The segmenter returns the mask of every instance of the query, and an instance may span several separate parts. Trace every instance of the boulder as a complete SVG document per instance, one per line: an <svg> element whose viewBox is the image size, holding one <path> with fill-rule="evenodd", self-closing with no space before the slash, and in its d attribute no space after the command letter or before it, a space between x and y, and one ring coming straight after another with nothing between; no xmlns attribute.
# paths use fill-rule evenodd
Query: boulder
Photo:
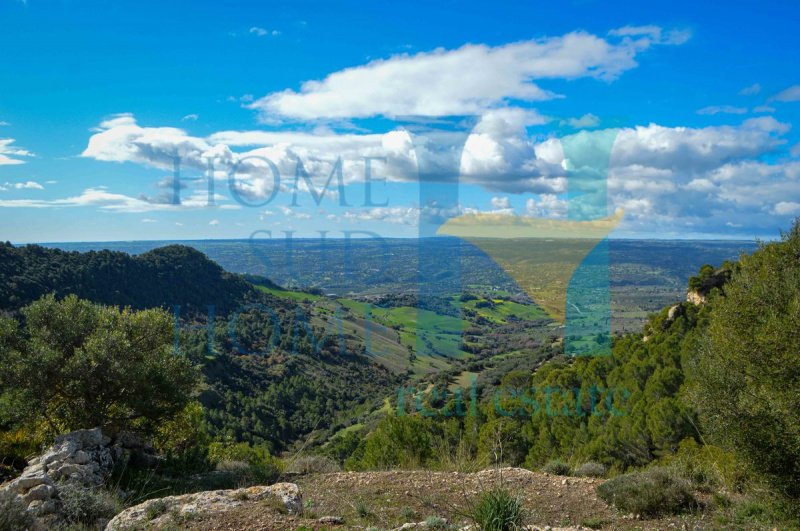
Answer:
<svg viewBox="0 0 800 531"><path fill-rule="evenodd" d="M290 483L279 483L271 486L259 486L240 489L209 491L150 500L125 510L114 517L106 527L106 531L118 531L143 528L147 526L159 527L173 524L172 520L190 515L218 515L239 507L246 503L272 500L281 508L291 514L301 514L303 507L302 496L298 485Z"/></svg>
<svg viewBox="0 0 800 531"><path fill-rule="evenodd" d="M31 460L20 476L0 487L0 490L5 490L16 494L26 507L28 513L37 518L36 528L56 527L62 519L59 492L60 485L67 484L91 487L102 485L110 473L114 463L109 446L111 440L97 428L89 430L81 430L56 437L53 445L40 456Z"/></svg>

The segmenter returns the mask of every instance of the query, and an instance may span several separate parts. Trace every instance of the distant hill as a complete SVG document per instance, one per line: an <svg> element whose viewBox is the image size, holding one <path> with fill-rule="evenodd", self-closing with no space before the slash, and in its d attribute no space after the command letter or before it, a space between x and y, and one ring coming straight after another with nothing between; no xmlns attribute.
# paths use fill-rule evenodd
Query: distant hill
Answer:
<svg viewBox="0 0 800 531"><path fill-rule="evenodd" d="M48 293L55 293L58 297L71 294L99 303L132 307L137 309L180 305L182 314L207 311L207 305L214 305L217 315L224 315L238 308L247 295L254 292L253 286L242 277L225 271L199 251L183 245L169 245L135 256L120 252L110 251L70 252L33 245L16 247L8 243L0 243L0 309L13 312Z"/></svg>

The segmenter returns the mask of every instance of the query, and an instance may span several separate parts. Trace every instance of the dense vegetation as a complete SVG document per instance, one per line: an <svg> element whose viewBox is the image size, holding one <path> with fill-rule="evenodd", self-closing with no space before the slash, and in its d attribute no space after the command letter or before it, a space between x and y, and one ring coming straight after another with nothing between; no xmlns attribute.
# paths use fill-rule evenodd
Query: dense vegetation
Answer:
<svg viewBox="0 0 800 531"><path fill-rule="evenodd" d="M16 247L8 243L0 243L0 310L12 311L17 310L47 294L53 293L59 297L71 294L98 303L142 309L161 307L173 311L175 306L181 306L180 313L208 313L208 306L213 304L216 315L225 315L237 309L249 293L254 291L251 285L239 276L228 273L201 253L187 246L173 245L157 249L135 256L120 252L104 251L93 251L86 253L69 252L32 245Z"/></svg>
<svg viewBox="0 0 800 531"><path fill-rule="evenodd" d="M0 387L2 391L2 418L7 422L31 425L44 421L53 434L99 426L112 433L124 429L133 429L152 435L160 424L174 417L190 401L199 376L186 358L173 352L173 319L167 312L157 309L134 311L96 305L71 295L60 302L51 295L23 308L25 326L20 331L13 319L0 319Z"/></svg>

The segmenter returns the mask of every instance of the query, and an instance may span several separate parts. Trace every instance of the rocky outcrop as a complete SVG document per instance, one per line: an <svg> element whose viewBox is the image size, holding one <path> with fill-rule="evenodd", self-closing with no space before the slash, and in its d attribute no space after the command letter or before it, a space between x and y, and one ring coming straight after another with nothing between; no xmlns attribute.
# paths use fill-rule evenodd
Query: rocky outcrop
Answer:
<svg viewBox="0 0 800 531"><path fill-rule="evenodd" d="M141 463L147 463L149 458L154 458L151 451L133 435L121 434L114 440L104 435L99 428L77 431L57 437L53 445L40 456L30 460L20 476L3 485L0 489L16 494L41 528L48 528L63 520L62 505L58 490L66 485L89 489L96 488L104 484L110 474L115 463L126 455L134 457Z"/></svg>
<svg viewBox="0 0 800 531"><path fill-rule="evenodd" d="M275 504L279 510L298 515L302 513L303 507L302 495L298 486L292 483L280 483L270 486L261 486L239 489L210 491L150 500L125 510L113 518L106 527L106 531L120 531L130 529L140 529L151 526L156 528L173 524L177 521L202 516L219 516L246 503L258 502Z"/></svg>
<svg viewBox="0 0 800 531"><path fill-rule="evenodd" d="M686 297L687 302L691 303L695 305L699 305L706 304L707 300L706 296L695 290L690 290L687 294L687 299Z"/></svg>
<svg viewBox="0 0 800 531"><path fill-rule="evenodd" d="M114 461L110 447L111 439L103 435L100 429L82 430L58 437L52 447L40 456L31 460L20 476L0 488L16 494L26 506L29 513L39 519L59 519L61 504L58 494L59 485L67 483L88 487L96 487L102 484L110 472Z"/></svg>

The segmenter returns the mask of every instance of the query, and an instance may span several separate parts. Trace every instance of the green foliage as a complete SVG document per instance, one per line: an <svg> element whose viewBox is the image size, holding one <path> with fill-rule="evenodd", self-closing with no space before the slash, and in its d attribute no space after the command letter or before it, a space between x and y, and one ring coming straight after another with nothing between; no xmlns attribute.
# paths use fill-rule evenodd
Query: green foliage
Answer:
<svg viewBox="0 0 800 531"><path fill-rule="evenodd" d="M571 467L566 463L562 461L558 460L551 460L546 463L542 468L544 472L555 475L568 476L571 472Z"/></svg>
<svg viewBox="0 0 800 531"><path fill-rule="evenodd" d="M414 415L403 415L386 417L367 438L365 443L363 456L358 463L351 463L358 468L365 469L420 468L432 455L432 422Z"/></svg>
<svg viewBox="0 0 800 531"><path fill-rule="evenodd" d="M521 500L502 488L496 488L483 493L475 506L469 514L482 531L507 531L521 529L524 515Z"/></svg>
<svg viewBox="0 0 800 531"><path fill-rule="evenodd" d="M751 256L743 257L725 289L725 296L716 300L709 329L710 343L698 360L697 375L698 406L702 409L704 424L715 440L741 457L766 478L781 492L795 499L800 499L800 423L800 381L797 368L800 364L800 286L800 223L796 223L781 241L765 244Z"/></svg>
<svg viewBox="0 0 800 531"><path fill-rule="evenodd" d="M96 305L72 295L60 301L50 294L22 310L26 325L20 331L8 321L0 328L0 363L4 368L0 380L5 397L16 406L17 421L36 421L46 419L52 431L59 432L97 426L113 431L125 429L152 433L158 424L177 415L188 403L199 377L186 358L173 352L173 329L171 316L163 310L131 311Z"/></svg>
<svg viewBox="0 0 800 531"><path fill-rule="evenodd" d="M364 434L362 429L357 431L348 431L340 435L337 435L330 439L321 451L322 454L333 459L341 465L343 465L347 459L351 457L363 439Z"/></svg>
<svg viewBox="0 0 800 531"><path fill-rule="evenodd" d="M330 473L341 471L341 466L334 460L324 456L314 455L303 456L298 457L289 462L286 469L287 473L300 474Z"/></svg>
<svg viewBox="0 0 800 531"><path fill-rule="evenodd" d="M157 499L149 502L145 509L145 517L147 521L151 521L166 513L168 508L167 503L163 500Z"/></svg>
<svg viewBox="0 0 800 531"><path fill-rule="evenodd" d="M705 329L709 312L708 308L685 304L669 318L667 309L652 317L646 326L651 332L646 343L638 333L619 337L613 343L611 356L575 358L569 363L556 359L542 366L533 376L533 392L516 406L508 405L505 409L511 411L516 407L526 407L531 421L524 431L530 445L525 465L536 469L549 459L560 458L572 461L597 461L619 470L646 465L659 457L675 452L681 440L697 436L695 407L683 399L686 393L684 365L693 358Z"/></svg>
<svg viewBox="0 0 800 531"><path fill-rule="evenodd" d="M580 477L603 477L607 473L608 469L605 465L595 462L587 462L577 467L574 471L574 475Z"/></svg>
<svg viewBox="0 0 800 531"><path fill-rule="evenodd" d="M656 467L644 471L619 476L607 481L598 487L597 492L598 496L621 511L648 517L677 514L697 507L697 503L686 481L676 477L665 469Z"/></svg>
<svg viewBox="0 0 800 531"><path fill-rule="evenodd" d="M253 287L241 277L228 273L197 250L187 246L171 245L134 256L119 252L95 251L84 253L69 252L32 245L15 247L7 243L0 243L0 309L16 310L52 292L61 297L71 294L98 303L141 309L159 307L172 309L176 305L181 306L182 315L198 312L205 313L209 304L214 304L217 315L225 315L239 307L243 299L254 291Z"/></svg>
<svg viewBox="0 0 800 531"><path fill-rule="evenodd" d="M209 445L209 459L217 465L228 462L237 462L246 463L249 468L243 479L252 484L267 484L275 481L282 471L283 465L279 459L272 456L267 448L263 446L252 446L246 443L229 444L216 442Z"/></svg>
<svg viewBox="0 0 800 531"><path fill-rule="evenodd" d="M67 523L83 525L89 527L95 526L98 521L111 519L115 515L122 510L122 505L119 499L112 493L101 488L88 488L68 483L59 485L58 491Z"/></svg>
<svg viewBox="0 0 800 531"><path fill-rule="evenodd" d="M660 460L660 464L673 471L680 477L687 478L697 490L712 491L720 489L730 492L742 492L752 480L750 472L746 466L732 453L717 446L700 444L693 439L688 439L681 442L677 452Z"/></svg>
<svg viewBox="0 0 800 531"><path fill-rule="evenodd" d="M32 517L28 514L24 505L17 495L8 491L0 491L0 531L18 531L30 528L33 524Z"/></svg>

